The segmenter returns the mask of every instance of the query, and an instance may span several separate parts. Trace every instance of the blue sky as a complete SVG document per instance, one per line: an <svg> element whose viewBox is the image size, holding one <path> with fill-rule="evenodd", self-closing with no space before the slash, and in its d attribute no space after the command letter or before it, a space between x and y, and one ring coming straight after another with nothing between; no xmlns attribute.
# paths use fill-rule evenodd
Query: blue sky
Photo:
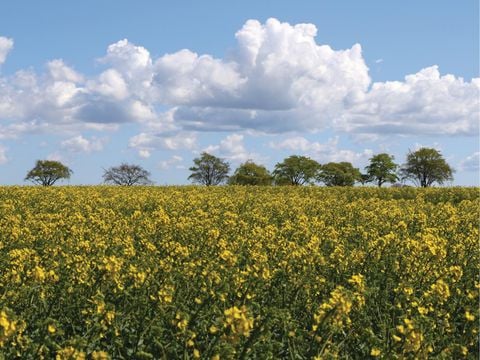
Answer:
<svg viewBox="0 0 480 360"><path fill-rule="evenodd" d="M156 184L186 184L193 158L205 150L228 160L234 168L248 158L271 168L290 154L308 155L322 163L332 161L349 161L362 170L374 153L389 152L401 165L407 152L422 146L437 147L456 170L454 185L479 185L479 15L478 1L280 1L140 1L84 1L80 2L50 1L36 2L19 0L3 4L0 13L0 184L24 184L23 178L37 159L57 159L69 165L74 172L69 184L99 184L102 180L102 169L125 162L137 163L149 170Z"/></svg>

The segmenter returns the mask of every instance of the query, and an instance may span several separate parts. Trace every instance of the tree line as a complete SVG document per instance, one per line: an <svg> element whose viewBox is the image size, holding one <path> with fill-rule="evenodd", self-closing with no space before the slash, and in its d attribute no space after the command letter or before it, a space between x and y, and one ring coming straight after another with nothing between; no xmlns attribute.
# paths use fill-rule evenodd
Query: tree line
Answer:
<svg viewBox="0 0 480 360"><path fill-rule="evenodd" d="M311 185L317 183L322 183L326 186L352 186L356 183L373 183L379 187L387 183L395 184L399 181L409 180L421 187L429 187L436 183L441 184L453 180L453 170L438 150L431 148L420 148L407 154L406 163L400 166L396 163L393 155L382 153L372 156L363 173L349 162L330 162L322 165L313 159L305 156L293 155L276 164L272 172L268 171L266 167L249 160L243 163L229 176L230 164L225 160L205 152L193 160L193 166L188 169L191 173L188 179L194 183L210 186L223 184L238 185ZM125 186L154 184L150 178L151 174L139 165L122 163L121 165L104 169L103 179L106 184L120 185ZM59 180L69 179L73 171L59 161L47 160L38 160L34 168L27 173L25 180L45 186L50 186Z"/></svg>

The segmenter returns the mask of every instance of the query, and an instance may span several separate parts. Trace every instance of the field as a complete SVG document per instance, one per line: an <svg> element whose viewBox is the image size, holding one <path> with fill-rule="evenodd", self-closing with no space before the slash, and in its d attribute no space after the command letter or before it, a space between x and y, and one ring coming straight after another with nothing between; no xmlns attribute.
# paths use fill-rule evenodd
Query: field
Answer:
<svg viewBox="0 0 480 360"><path fill-rule="evenodd" d="M0 191L0 358L123 359L211 359L254 358L258 359L409 358L478 358L479 284L479 189L402 189L290 187L145 187L131 188L109 187L2 187Z"/></svg>

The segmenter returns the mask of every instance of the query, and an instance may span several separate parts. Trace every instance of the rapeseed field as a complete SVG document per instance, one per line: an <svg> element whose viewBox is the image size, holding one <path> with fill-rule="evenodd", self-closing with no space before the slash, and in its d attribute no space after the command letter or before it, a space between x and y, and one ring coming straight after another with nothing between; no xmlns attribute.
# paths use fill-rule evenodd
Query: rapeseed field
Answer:
<svg viewBox="0 0 480 360"><path fill-rule="evenodd" d="M0 358L63 359L351 359L478 358L479 287L479 188L402 189L287 187L0 187Z"/></svg>

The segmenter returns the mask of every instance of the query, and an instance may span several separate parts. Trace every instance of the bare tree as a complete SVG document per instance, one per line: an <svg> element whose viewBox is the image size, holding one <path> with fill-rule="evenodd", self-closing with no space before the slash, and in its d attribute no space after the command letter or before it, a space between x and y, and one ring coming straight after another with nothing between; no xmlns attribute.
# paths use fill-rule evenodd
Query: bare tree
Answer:
<svg viewBox="0 0 480 360"><path fill-rule="evenodd" d="M105 183L117 185L127 186L138 185L146 185L153 184L149 177L152 174L138 165L122 163L121 165L115 167L111 167L108 169L104 169L103 179Z"/></svg>

